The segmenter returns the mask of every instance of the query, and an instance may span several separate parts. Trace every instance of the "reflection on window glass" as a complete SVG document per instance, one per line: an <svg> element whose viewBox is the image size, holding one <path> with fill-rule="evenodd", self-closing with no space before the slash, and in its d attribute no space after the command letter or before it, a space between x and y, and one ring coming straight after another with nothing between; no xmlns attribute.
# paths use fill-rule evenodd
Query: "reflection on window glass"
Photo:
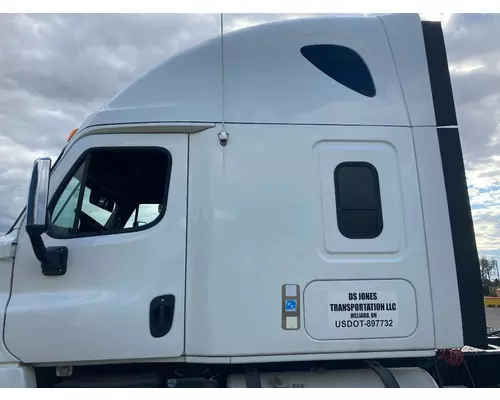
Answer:
<svg viewBox="0 0 500 400"><path fill-rule="evenodd" d="M137 227L147 224L154 221L159 215L159 204L141 204L138 208L137 223ZM127 223L124 227L133 227L136 219L136 215L137 209L131 216Z"/></svg>
<svg viewBox="0 0 500 400"><path fill-rule="evenodd" d="M168 182L170 175L171 155L164 149L149 147L142 148L104 148L92 149L57 199L51 215L51 224L48 232L58 237L92 235L108 233L120 233L128 228L148 226L152 222L159 219L163 214L162 210L166 205Z"/></svg>
<svg viewBox="0 0 500 400"><path fill-rule="evenodd" d="M54 227L69 229L73 228L75 217L75 212L77 208L81 185L80 180L83 172L84 164L82 165L71 179L61 195L54 209L51 222Z"/></svg>
<svg viewBox="0 0 500 400"><path fill-rule="evenodd" d="M82 206L82 211L91 217L103 226L105 226L110 217L112 213L90 203L90 189L86 187L84 193L83 201Z"/></svg>

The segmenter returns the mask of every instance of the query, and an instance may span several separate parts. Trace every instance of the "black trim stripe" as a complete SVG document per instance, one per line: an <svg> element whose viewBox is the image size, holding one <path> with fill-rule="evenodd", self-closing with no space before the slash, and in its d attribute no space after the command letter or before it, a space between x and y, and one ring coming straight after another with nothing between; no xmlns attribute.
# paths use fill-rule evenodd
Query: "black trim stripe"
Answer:
<svg viewBox="0 0 500 400"><path fill-rule="evenodd" d="M459 293L462 318L462 327L464 339L464 344L474 347L483 347L487 346L486 321L478 253L476 243L468 191L458 128L437 128L441 155L450 220Z"/></svg>
<svg viewBox="0 0 500 400"><path fill-rule="evenodd" d="M437 126L457 126L457 120L452 89L448 63L442 27L440 22L423 21L422 24L426 53L430 79Z"/></svg>
<svg viewBox="0 0 500 400"><path fill-rule="evenodd" d="M443 128L443 126L457 126L457 121L443 33L441 23L423 21L422 26L427 58L437 129L443 171L448 205L461 309L464 344L469 346L483 348L487 347L486 321L478 254L476 243L462 151L458 127Z"/></svg>

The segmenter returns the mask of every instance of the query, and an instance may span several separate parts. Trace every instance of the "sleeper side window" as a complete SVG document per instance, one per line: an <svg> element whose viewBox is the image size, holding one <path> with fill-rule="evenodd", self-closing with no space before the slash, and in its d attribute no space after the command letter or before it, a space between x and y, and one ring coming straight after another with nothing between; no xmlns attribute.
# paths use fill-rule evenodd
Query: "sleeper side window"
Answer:
<svg viewBox="0 0 500 400"><path fill-rule="evenodd" d="M165 213L167 202L171 165L171 156L165 149L153 147L142 147L140 148L99 148L88 151L77 163L54 197L50 207L50 223L48 235L59 238L88 236L111 233L118 233L140 229L146 229L159 221Z"/></svg>
<svg viewBox="0 0 500 400"><path fill-rule="evenodd" d="M376 89L374 81L368 66L360 55L352 49L344 46L329 44L317 44L313 45L308 45L301 48L301 54L313 65L326 75L346 87L360 94L371 98L376 96Z"/></svg>
<svg viewBox="0 0 500 400"><path fill-rule="evenodd" d="M378 173L376 169L372 164L365 162L345 162L340 164L335 168L334 177L337 217L338 228L342 235L351 239L372 239L378 237L381 233L383 229L383 221L380 192Z"/></svg>

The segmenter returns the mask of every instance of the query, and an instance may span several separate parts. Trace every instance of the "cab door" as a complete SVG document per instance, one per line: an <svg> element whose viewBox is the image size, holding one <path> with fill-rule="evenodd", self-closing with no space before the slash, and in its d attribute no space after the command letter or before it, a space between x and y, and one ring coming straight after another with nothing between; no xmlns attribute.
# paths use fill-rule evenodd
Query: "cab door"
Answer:
<svg viewBox="0 0 500 400"><path fill-rule="evenodd" d="M7 310L5 333L5 345L21 361L31 363L168 358L180 356L184 351L184 307L187 173L188 140L186 134L108 134L87 136L76 140L51 175L49 195L49 227L42 237L46 247L63 245L68 251L67 269L63 275L45 276L25 229L21 229L15 263L11 298Z"/></svg>

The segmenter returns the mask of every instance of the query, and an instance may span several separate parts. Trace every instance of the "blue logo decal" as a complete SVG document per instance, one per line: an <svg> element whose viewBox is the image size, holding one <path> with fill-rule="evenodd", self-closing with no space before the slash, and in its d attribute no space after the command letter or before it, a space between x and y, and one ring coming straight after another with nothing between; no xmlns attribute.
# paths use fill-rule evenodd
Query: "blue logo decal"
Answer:
<svg viewBox="0 0 500 400"><path fill-rule="evenodd" d="M285 311L288 312L296 312L297 310L297 300L286 300L285 303Z"/></svg>

